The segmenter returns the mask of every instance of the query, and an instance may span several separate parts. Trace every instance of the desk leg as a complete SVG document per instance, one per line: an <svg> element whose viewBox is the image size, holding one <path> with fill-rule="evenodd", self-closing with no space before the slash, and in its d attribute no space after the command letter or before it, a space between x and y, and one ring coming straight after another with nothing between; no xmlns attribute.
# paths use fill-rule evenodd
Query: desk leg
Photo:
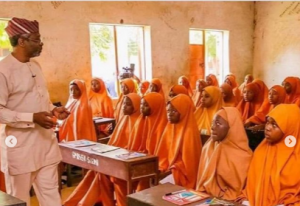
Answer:
<svg viewBox="0 0 300 206"><path fill-rule="evenodd" d="M61 194L62 186L62 182L61 178L63 171L63 163L59 163L57 168L58 172L58 187L59 185L58 189L60 196Z"/></svg>
<svg viewBox="0 0 300 206"><path fill-rule="evenodd" d="M130 179L128 182L127 180L127 193L128 195L133 193L132 182Z"/></svg>

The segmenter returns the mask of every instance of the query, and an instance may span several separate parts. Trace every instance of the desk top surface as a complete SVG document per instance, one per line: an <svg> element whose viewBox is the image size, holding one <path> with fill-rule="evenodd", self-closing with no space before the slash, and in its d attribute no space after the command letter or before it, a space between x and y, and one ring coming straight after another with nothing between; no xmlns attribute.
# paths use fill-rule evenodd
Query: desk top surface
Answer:
<svg viewBox="0 0 300 206"><path fill-rule="evenodd" d="M25 202L18 199L1 191L0 192L0 205L11 206L25 206L26 204Z"/></svg>
<svg viewBox="0 0 300 206"><path fill-rule="evenodd" d="M88 141L88 142L94 143L93 144L89 146L85 146L79 147L71 143L79 142L80 140L79 141L75 141L69 142L59 143L59 146L61 150L71 150L75 152L82 152L88 155L95 157L99 156L99 158L104 157L130 163L131 162L136 162L143 161L151 159L157 159L158 157L153 155L145 154L145 156L131 158L129 159L123 159L117 156L120 155L129 153L133 151L131 151L121 148L95 142ZM93 150L93 148L98 148L100 147L101 149L97 151ZM104 149L101 151L102 147ZM88 140L85 140L83 141L87 141Z"/></svg>
<svg viewBox="0 0 300 206"><path fill-rule="evenodd" d="M132 205L130 204L132 200L136 200L140 203L145 203L139 205L143 206L169 206L173 206L177 205L163 199L162 198L165 194L185 189L186 188L176 185L174 185L170 183L165 183L167 184L162 184L133 194L131 194L127 196L129 205L130 206ZM199 201L189 204L184 205L186 206L195 206L201 203L204 203L207 199ZM235 206L243 206L240 204L235 204Z"/></svg>

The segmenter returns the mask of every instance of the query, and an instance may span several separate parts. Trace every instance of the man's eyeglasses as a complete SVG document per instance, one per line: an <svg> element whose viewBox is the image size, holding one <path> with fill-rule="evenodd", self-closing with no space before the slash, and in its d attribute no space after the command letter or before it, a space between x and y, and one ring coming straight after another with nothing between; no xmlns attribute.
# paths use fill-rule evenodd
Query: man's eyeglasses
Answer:
<svg viewBox="0 0 300 206"><path fill-rule="evenodd" d="M32 39L28 38L25 40L31 41L35 43L40 44L42 43L42 40L40 39Z"/></svg>

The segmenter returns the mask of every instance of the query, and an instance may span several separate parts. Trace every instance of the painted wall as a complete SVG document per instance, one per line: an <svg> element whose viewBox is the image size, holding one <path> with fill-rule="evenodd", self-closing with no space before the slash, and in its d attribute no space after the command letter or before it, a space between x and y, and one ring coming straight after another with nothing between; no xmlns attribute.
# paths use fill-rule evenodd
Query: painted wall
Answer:
<svg viewBox="0 0 300 206"><path fill-rule="evenodd" d="M281 84L284 78L288 76L300 76L300 6L300 2L257 2L255 7L256 9L256 24L254 37L254 67L253 71L255 76L264 80L269 87L276 84Z"/></svg>
<svg viewBox="0 0 300 206"><path fill-rule="evenodd" d="M241 82L245 74L252 71L253 51L253 35L254 3L250 2L0 2L0 18L9 18L16 16L39 21L41 33L44 38L44 47L42 56L37 59L43 67L43 71L47 80L52 101L61 101L65 103L68 97L68 83L75 78L80 78L89 81L91 77L89 35L88 26L89 22L118 24L122 18L125 24L151 25L151 37L153 77L157 77L163 80L165 93L171 85L177 82L177 78L181 75L187 75L189 70L189 28L196 28L230 30L230 62L231 72L236 73L239 81Z"/></svg>

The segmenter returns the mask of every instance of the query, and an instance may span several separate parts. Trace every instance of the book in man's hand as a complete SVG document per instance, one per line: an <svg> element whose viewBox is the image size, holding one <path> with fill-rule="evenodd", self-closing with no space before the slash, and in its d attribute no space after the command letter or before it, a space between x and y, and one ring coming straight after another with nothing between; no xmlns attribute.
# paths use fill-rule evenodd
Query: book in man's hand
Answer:
<svg viewBox="0 0 300 206"><path fill-rule="evenodd" d="M203 200L211 196L208 196L210 195L204 193L198 192L191 190L184 189L184 190L177 191L165 194L162 198L167 201L171 202L177 205L184 205L198 201Z"/></svg>

